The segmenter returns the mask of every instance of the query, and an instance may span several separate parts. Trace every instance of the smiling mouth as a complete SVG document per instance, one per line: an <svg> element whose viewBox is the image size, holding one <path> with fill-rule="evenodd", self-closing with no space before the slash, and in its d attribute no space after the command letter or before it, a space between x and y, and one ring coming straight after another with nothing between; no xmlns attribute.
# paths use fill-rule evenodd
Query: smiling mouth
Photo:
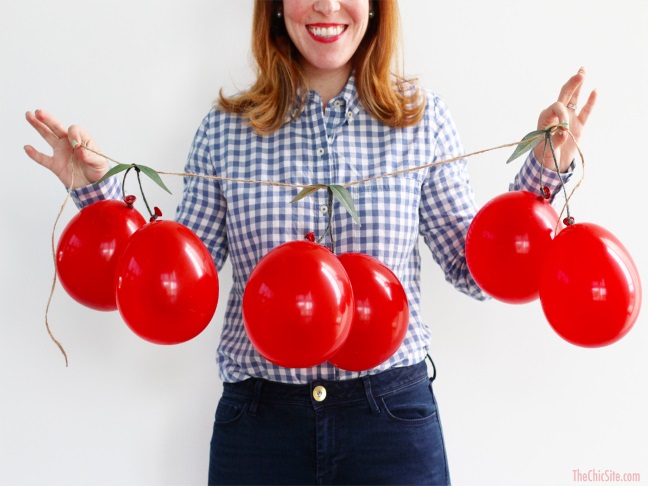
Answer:
<svg viewBox="0 0 648 486"><path fill-rule="evenodd" d="M306 27L311 36L318 40L329 41L334 40L342 34L346 30L347 26L345 25L322 26L318 25L307 25Z"/></svg>

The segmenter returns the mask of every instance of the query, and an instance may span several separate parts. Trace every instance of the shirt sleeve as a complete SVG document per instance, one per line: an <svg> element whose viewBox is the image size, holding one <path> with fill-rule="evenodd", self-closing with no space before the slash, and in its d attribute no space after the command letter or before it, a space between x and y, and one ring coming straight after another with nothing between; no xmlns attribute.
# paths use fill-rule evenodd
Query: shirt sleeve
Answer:
<svg viewBox="0 0 648 486"><path fill-rule="evenodd" d="M111 199L122 199L122 188L118 177L114 176L98 184L92 184L77 189L73 189L70 194L76 206L80 209L89 205L97 201Z"/></svg>
<svg viewBox="0 0 648 486"><path fill-rule="evenodd" d="M509 186L509 191L520 190L525 190L539 194L539 189L545 186L549 188L552 202L555 195L561 188L562 182L567 183L572 176L575 165L574 160L566 172L561 174L552 169L543 168L541 163L536 158L533 150L531 150L520 170L517 174L514 180Z"/></svg>
<svg viewBox="0 0 648 486"><path fill-rule="evenodd" d="M465 244L467 231L477 211L474 195L469 179L466 159L462 158L454 162L433 167L428 174L423 184L420 211L420 233L431 250L434 260L440 265L448 282L464 293L479 300L485 300L489 298L476 284L467 267L465 255ZM446 160L461 156L464 151L453 120L443 101L436 97L431 97L430 117L429 121L431 142L434 146L434 161ZM574 161L566 173L560 174L553 170L543 168L531 151L509 187L510 191L525 190L539 194L540 187L549 187L552 199L560 189L563 182L567 182L573 174Z"/></svg>
<svg viewBox="0 0 648 486"><path fill-rule="evenodd" d="M467 267L465 255L465 240L469 226L477 210L474 195L469 179L466 158L457 161L432 167L424 180L421 191L420 218L419 230L431 252L434 259L440 266L447 281L463 293L479 300L487 300L487 296L474 281ZM433 162L451 159L463 155L463 148L451 116L442 100L437 97L429 97L428 119L430 135L430 142L434 147Z"/></svg>
<svg viewBox="0 0 648 486"><path fill-rule="evenodd" d="M222 269L228 254L226 223L227 204L222 191L221 181L200 177L185 177L183 198L176 211L176 220L186 226L199 236L210 252L218 270ZM193 141L185 168L185 172L205 176L223 176L216 167L221 165L223 140L224 136L213 110L203 121L196 133Z"/></svg>

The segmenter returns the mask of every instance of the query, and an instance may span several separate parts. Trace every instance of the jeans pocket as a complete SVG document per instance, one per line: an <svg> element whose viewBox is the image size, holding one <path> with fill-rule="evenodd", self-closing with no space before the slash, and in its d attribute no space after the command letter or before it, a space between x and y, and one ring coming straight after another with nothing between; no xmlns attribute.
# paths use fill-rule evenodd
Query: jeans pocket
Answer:
<svg viewBox="0 0 648 486"><path fill-rule="evenodd" d="M242 415L247 405L247 400L241 397L223 396L220 400L217 407L215 417L215 423L221 425L232 423L238 420Z"/></svg>
<svg viewBox="0 0 648 486"><path fill-rule="evenodd" d="M437 420L437 407L428 380L424 380L392 393L381 396L381 402L384 410L390 420L406 425L413 425L418 426L427 424Z"/></svg>

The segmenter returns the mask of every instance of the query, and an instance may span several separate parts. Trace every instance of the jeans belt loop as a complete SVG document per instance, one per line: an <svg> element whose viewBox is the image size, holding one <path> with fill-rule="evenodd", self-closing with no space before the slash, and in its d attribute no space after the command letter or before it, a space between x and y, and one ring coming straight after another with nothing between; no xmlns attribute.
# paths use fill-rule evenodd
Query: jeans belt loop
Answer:
<svg viewBox="0 0 648 486"><path fill-rule="evenodd" d="M364 376L362 378L364 385L366 396L372 411L375 414L379 414L380 410L375 400L371 390L371 384L370 377Z"/></svg>
<svg viewBox="0 0 648 486"><path fill-rule="evenodd" d="M257 379L255 383L254 395L248 413L250 416L255 417L260 399L261 395L261 388L263 383L263 379Z"/></svg>
<svg viewBox="0 0 648 486"><path fill-rule="evenodd" d="M431 364L433 370L433 374L429 379L431 384L436 379L437 373L436 367L434 362L431 357L429 353L428 353L426 357L429 361Z"/></svg>

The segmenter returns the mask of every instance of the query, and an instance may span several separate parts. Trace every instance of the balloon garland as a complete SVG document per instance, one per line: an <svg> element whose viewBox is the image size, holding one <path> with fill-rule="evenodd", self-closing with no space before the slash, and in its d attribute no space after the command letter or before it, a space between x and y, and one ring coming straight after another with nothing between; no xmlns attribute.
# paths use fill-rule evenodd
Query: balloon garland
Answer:
<svg viewBox="0 0 648 486"><path fill-rule="evenodd" d="M380 365L396 351L405 337L409 315L406 296L398 279L385 265L368 255L349 253L336 256L332 223L332 204L336 198L359 224L358 216L347 187L447 163L507 147L516 147L507 164L543 141L558 165L551 137L558 131L565 131L575 140L566 123L529 133L519 141L428 164L338 185L303 185L173 172L160 172L138 164L123 164L84 145L80 146L116 164L98 183L119 173L136 172L141 194L150 216L149 224L132 206L136 196L126 195L123 201L98 201L81 210L67 225L55 247L55 230L72 190L73 180L52 229L52 252L56 269L45 315L46 329L69 363L67 354L50 329L48 315L58 275L66 292L77 302L97 310L118 310L126 324L140 337L156 344L175 344L195 338L209 323L216 309L219 288L217 271L206 247L189 229L174 221L157 221L163 215L156 206L152 211L142 189L140 174L145 174L170 194L159 175L205 178L302 189L291 204L320 190L328 191L328 227L317 241L311 232L304 241L286 242L265 255L252 271L243 298L243 318L247 334L257 351L269 361L284 367L309 367L328 361L345 370L360 371ZM520 304L539 299L546 319L557 334L571 344L587 347L603 347L621 339L635 324L641 305L641 284L638 271L628 251L610 231L591 223L576 223L569 211L569 200L584 179L584 156L576 143L583 168L583 175L569 195L561 178L566 201L559 216L548 201L552 197L547 187L539 188L539 195L526 191L510 191L489 200L477 213L466 235L466 261L474 281L487 294L503 303ZM302 266L282 264L288 259L329 273L318 282L281 277L274 269ZM320 244L328 232L331 248ZM113 221L109 229L97 221ZM93 285L86 279L90 272ZM280 314L282 319L268 318Z"/></svg>

